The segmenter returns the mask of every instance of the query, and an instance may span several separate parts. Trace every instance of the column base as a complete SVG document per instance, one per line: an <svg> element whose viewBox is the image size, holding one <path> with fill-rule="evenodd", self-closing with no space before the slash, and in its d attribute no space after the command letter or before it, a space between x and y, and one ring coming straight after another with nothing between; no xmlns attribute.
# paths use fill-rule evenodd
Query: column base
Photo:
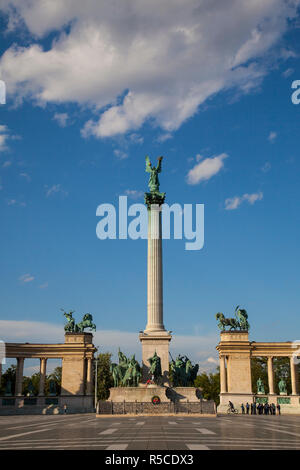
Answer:
<svg viewBox="0 0 300 470"><path fill-rule="evenodd" d="M149 372L150 365L148 359L153 356L155 351L161 360L162 376L162 381L161 385L169 385L169 343L172 337L167 331L149 332L145 332L140 334L139 338L142 344L142 353L143 373L142 382L145 383L149 379L151 379Z"/></svg>

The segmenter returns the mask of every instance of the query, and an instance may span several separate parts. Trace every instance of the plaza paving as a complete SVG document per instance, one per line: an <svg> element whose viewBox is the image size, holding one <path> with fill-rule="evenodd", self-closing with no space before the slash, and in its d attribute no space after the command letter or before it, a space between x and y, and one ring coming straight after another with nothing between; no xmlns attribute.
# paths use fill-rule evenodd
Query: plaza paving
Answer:
<svg viewBox="0 0 300 470"><path fill-rule="evenodd" d="M212 418L169 416L149 416L97 418L91 413L81 415L17 416L0 416L0 449L88 449L111 450L181 450L254 449L300 449L300 417L294 416L221 416Z"/></svg>

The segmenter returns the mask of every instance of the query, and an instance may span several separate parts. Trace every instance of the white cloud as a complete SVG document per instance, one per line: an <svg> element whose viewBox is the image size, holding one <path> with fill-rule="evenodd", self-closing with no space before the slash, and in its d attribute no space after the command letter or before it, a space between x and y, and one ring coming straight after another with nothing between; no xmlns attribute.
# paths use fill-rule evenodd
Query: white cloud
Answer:
<svg viewBox="0 0 300 470"><path fill-rule="evenodd" d="M46 186L45 185L46 193L46 197L52 196L53 194L60 193L65 196L69 194L62 188L61 184L55 184L50 187Z"/></svg>
<svg viewBox="0 0 300 470"><path fill-rule="evenodd" d="M27 173L23 172L19 174L19 176L26 179L28 183L29 182L31 181L31 178Z"/></svg>
<svg viewBox="0 0 300 470"><path fill-rule="evenodd" d="M187 179L188 184L195 185L202 181L208 180L215 175L223 168L224 164L223 160L229 156L225 153L221 153L223 154L209 158L204 159L197 164L188 172ZM201 156L197 155L196 159L199 160Z"/></svg>
<svg viewBox="0 0 300 470"><path fill-rule="evenodd" d="M129 197L133 199L137 199L143 196L143 191L133 190L127 189L126 191L125 189L125 194Z"/></svg>
<svg viewBox="0 0 300 470"><path fill-rule="evenodd" d="M12 162L10 160L6 160L8 161L3 162L2 167L5 168L6 168L12 165Z"/></svg>
<svg viewBox="0 0 300 470"><path fill-rule="evenodd" d="M219 360L213 357L208 357L207 360L207 362L212 364L219 365Z"/></svg>
<svg viewBox="0 0 300 470"><path fill-rule="evenodd" d="M265 173L269 171L271 168L271 163L267 161L261 168L261 171Z"/></svg>
<svg viewBox="0 0 300 470"><path fill-rule="evenodd" d="M50 343L62 343L64 340L64 335L63 324L59 325L45 322L0 320L1 341L10 342L27 342ZM185 354L194 362L199 362L201 370L213 370L207 358L215 356L215 347L219 340L217 332L216 334L196 335L174 335L170 344L170 349L171 353L174 358L179 354ZM93 344L100 347L99 352L109 352L113 353L113 361L117 360L118 346L126 355L135 354L139 361L141 361L141 344L138 337L138 333L115 330L99 330L94 333Z"/></svg>
<svg viewBox="0 0 300 470"><path fill-rule="evenodd" d="M271 143L274 142L277 136L277 133L275 131L271 131L269 134L268 139Z"/></svg>
<svg viewBox="0 0 300 470"><path fill-rule="evenodd" d="M129 137L131 142L135 144L142 144L144 142L144 138L140 135L135 133L131 133Z"/></svg>
<svg viewBox="0 0 300 470"><path fill-rule="evenodd" d="M157 138L157 142L162 143L172 138L173 137L171 133L163 133L165 134L160 134Z"/></svg>
<svg viewBox="0 0 300 470"><path fill-rule="evenodd" d="M25 97L42 104L50 102L57 104L71 102L90 107L97 117L88 120L83 131L84 136L108 137L140 128L149 119L168 133L174 131L185 121L196 113L200 105L217 92L234 87L246 92L255 87L272 66L272 47L276 45L287 29L288 21L296 16L299 0L287 2L281 0L249 1L231 0L222 1L196 0L126 0L118 3L118 7L112 2L69 0L33 0L29 1L13 0L2 0L0 8L9 15L8 27L10 31L24 24L35 39L23 46L12 45L3 54L0 63L1 78L7 82L8 94L14 95L19 103ZM38 41L52 31L56 32L55 38L49 48L44 49ZM280 56L283 60L293 55L291 51L281 49ZM268 52L268 60L263 60Z"/></svg>
<svg viewBox="0 0 300 470"><path fill-rule="evenodd" d="M57 121L60 127L66 127L69 117L67 113L55 113L53 117L53 119Z"/></svg>
<svg viewBox="0 0 300 470"><path fill-rule="evenodd" d="M26 283L31 282L34 280L34 276L30 275L32 274L26 273L28 274L25 274L19 277L19 279L22 283Z"/></svg>
<svg viewBox="0 0 300 470"><path fill-rule="evenodd" d="M257 201L263 199L263 193L261 192L256 192L258 193L254 193L250 194L246 193L244 195L240 196L236 196L231 198L227 198L225 201L225 210L234 210L236 209L245 201L252 205Z"/></svg>
<svg viewBox="0 0 300 470"><path fill-rule="evenodd" d="M287 69L281 74L286 78L293 74L294 73L294 69L293 68L289 68Z"/></svg>
<svg viewBox="0 0 300 470"><path fill-rule="evenodd" d="M122 160L123 159L124 159L128 158L128 154L122 150L118 149L117 149L115 150L114 151L114 155L118 158Z"/></svg>
<svg viewBox="0 0 300 470"><path fill-rule="evenodd" d="M23 202L20 202L15 199L8 199L7 201L7 205L12 206L16 206L25 207L26 205L26 203L22 201Z"/></svg>

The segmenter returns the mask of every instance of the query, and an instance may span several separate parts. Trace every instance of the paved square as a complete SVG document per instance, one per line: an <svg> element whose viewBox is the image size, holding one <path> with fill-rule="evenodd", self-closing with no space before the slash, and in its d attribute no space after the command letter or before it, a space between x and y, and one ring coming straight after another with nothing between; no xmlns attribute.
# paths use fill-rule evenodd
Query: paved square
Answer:
<svg viewBox="0 0 300 470"><path fill-rule="evenodd" d="M300 449L300 422L298 416L237 416L210 418L153 416L107 418L97 418L91 413L81 415L35 416L0 416L0 449L91 449L124 450L187 450L246 449Z"/></svg>

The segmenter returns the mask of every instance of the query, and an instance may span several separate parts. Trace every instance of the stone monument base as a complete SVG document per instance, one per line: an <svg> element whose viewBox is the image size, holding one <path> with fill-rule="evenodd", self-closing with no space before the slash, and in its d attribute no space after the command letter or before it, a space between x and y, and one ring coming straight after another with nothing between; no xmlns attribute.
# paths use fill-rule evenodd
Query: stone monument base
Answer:
<svg viewBox="0 0 300 470"><path fill-rule="evenodd" d="M150 365L148 359L156 352L161 360L162 376L162 384L168 385L169 381L169 344L171 340L172 336L166 331L159 332L149 332L147 335L145 332L138 335L142 345L142 361L143 367L142 369L143 375L142 379L144 383L149 379L151 379L149 372Z"/></svg>
<svg viewBox="0 0 300 470"><path fill-rule="evenodd" d="M217 408L217 413L227 413L229 401L231 401L236 409L237 409L240 414L241 411L241 406L242 402L245 406L248 401L249 405L254 402L254 394L240 393L221 393L220 396L220 403Z"/></svg>
<svg viewBox="0 0 300 470"><path fill-rule="evenodd" d="M217 409L217 414L227 414L228 406L229 401L231 401L236 409L237 409L239 414L241 414L241 404L243 403L245 407L247 402L250 404L256 402L257 405L259 402L268 403L274 403L275 405L280 404L281 412L282 415L289 414L300 415L300 399L298 395L285 395L251 394L247 394L222 393L220 396L220 403Z"/></svg>
<svg viewBox="0 0 300 470"><path fill-rule="evenodd" d="M110 395L107 401L120 402L151 402L153 396L159 396L161 403L167 403L171 401L176 402L199 402L201 395L200 390L194 387L174 387L174 388L162 386L141 384L139 387L116 387L110 388Z"/></svg>

